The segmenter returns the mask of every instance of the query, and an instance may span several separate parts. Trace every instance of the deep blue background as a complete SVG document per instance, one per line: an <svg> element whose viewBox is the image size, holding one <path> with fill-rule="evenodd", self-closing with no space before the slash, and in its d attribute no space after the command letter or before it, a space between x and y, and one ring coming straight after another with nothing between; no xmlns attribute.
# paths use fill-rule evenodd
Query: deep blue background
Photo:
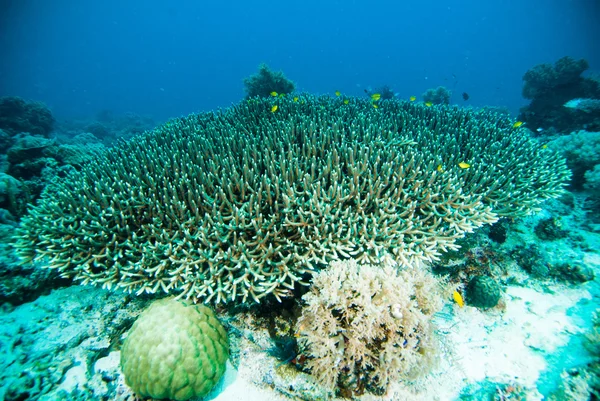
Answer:
<svg viewBox="0 0 600 401"><path fill-rule="evenodd" d="M473 105L505 105L515 111L526 102L521 96L522 76L530 67L543 62L553 62L565 55L588 58L592 70L600 70L600 0L557 0L351 1L305 0L301 1L107 0L0 0L0 95L16 95L46 102L59 118L90 116L105 108L118 113L129 111L160 119L227 106L244 96L243 78L255 72L259 63L264 62L296 82L299 89L317 93L333 93L336 89L350 95L362 95L364 87L388 84L402 97L419 96L428 88L444 85L454 90L453 103L464 104L460 94L467 90Z"/></svg>

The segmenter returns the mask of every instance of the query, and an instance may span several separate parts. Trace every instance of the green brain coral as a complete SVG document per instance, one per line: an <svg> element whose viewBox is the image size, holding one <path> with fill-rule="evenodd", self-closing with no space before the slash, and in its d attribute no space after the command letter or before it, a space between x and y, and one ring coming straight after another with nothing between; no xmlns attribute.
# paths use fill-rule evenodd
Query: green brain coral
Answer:
<svg viewBox="0 0 600 401"><path fill-rule="evenodd" d="M512 121L494 114L456 108L433 107L393 100L379 102L376 110L368 100L351 99L346 105L341 98L305 96L250 99L224 111L197 114L174 120L114 148L65 179L50 186L22 222L18 232L17 251L24 260L45 259L65 277L108 287L118 286L132 292L166 292L205 302L259 300L270 293L277 298L288 296L296 283L307 283L306 276L331 261L353 257L361 263L379 263L390 255L404 266L436 260L443 251L456 248L455 241L481 225L495 222L501 216L521 216L535 209L546 198L559 196L570 174L562 157L532 141L524 130L512 129Z"/></svg>
<svg viewBox="0 0 600 401"><path fill-rule="evenodd" d="M212 311L204 305L189 305L173 299L164 299L155 302L140 315L129 332L121 350L121 367L127 384L138 396L162 399L187 400L191 398L204 396L215 386L224 373L229 351L227 335L224 329Z"/></svg>
<svg viewBox="0 0 600 401"><path fill-rule="evenodd" d="M474 276L469 282L466 289L467 301L470 305L484 309L488 309L496 306L501 298L501 292L500 285L492 277L486 276Z"/></svg>

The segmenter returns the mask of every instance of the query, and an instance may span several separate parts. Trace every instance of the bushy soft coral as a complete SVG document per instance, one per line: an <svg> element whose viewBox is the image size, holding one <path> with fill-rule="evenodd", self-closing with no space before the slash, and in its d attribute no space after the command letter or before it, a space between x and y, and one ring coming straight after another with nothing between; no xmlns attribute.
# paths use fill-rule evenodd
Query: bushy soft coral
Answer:
<svg viewBox="0 0 600 401"><path fill-rule="evenodd" d="M285 77L285 76L281 71L277 72L270 70L266 64L261 64L257 73L249 77L244 79L244 83L248 98L257 97L269 97L273 91L279 94L288 94L294 91L295 87L294 83Z"/></svg>
<svg viewBox="0 0 600 401"><path fill-rule="evenodd" d="M359 265L353 260L335 262L314 276L311 289L303 298L305 304L297 324L299 348L308 359L306 365L321 385L332 390L338 387L342 394L359 394L366 391L382 394L392 380L412 378L427 371L432 365L436 349L431 318L442 307L441 288L434 277L418 268L411 268L400 270L390 264L385 266Z"/></svg>
<svg viewBox="0 0 600 401"><path fill-rule="evenodd" d="M429 89L422 95L425 102L430 102L434 104L442 104L447 105L450 103L450 99L452 92L448 89L442 86L440 86L434 89Z"/></svg>

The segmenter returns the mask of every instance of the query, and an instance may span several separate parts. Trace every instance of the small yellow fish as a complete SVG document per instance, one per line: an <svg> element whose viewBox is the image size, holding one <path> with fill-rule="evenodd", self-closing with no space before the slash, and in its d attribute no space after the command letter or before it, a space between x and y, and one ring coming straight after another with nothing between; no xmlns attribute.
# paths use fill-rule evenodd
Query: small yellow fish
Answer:
<svg viewBox="0 0 600 401"><path fill-rule="evenodd" d="M426 102L424 103L426 107L430 107L434 104L431 102Z"/></svg>
<svg viewBox="0 0 600 401"><path fill-rule="evenodd" d="M278 96L278 93L276 91L272 91L271 93L270 91L270 95L274 97Z"/></svg>
<svg viewBox="0 0 600 401"><path fill-rule="evenodd" d="M374 104L373 103L373 107L377 109L378 107L378 105Z"/></svg>
<svg viewBox="0 0 600 401"><path fill-rule="evenodd" d="M279 94L280 99L281 98L285 97L284 96L283 92L282 94Z"/></svg>
<svg viewBox="0 0 600 401"><path fill-rule="evenodd" d="M444 171L442 166L441 164L437 166L436 170L441 173Z"/></svg>
<svg viewBox="0 0 600 401"><path fill-rule="evenodd" d="M274 105L273 107L272 105L271 112L274 113L278 110L278 105Z"/></svg>
<svg viewBox="0 0 600 401"><path fill-rule="evenodd" d="M295 102L298 102L299 98L297 96L293 98L294 103Z"/></svg>
<svg viewBox="0 0 600 401"><path fill-rule="evenodd" d="M464 305L464 302L463 298L459 292L455 290L453 293L453 299L458 305L461 309Z"/></svg>
<svg viewBox="0 0 600 401"><path fill-rule="evenodd" d="M408 99L412 102L414 102L416 100L416 96L412 96Z"/></svg>
<svg viewBox="0 0 600 401"><path fill-rule="evenodd" d="M345 99L344 102L344 104L349 104L349 100L347 99Z"/></svg>
<svg viewBox="0 0 600 401"><path fill-rule="evenodd" d="M335 91L335 94L338 98L341 94L341 92L339 91Z"/></svg>
<svg viewBox="0 0 600 401"><path fill-rule="evenodd" d="M381 96L381 94L377 93L371 95L371 99L374 101L376 101L380 100Z"/></svg>
<svg viewBox="0 0 600 401"><path fill-rule="evenodd" d="M460 162L458 165L459 167L463 169L467 169L470 168L471 165L465 162Z"/></svg>
<svg viewBox="0 0 600 401"><path fill-rule="evenodd" d="M518 128L522 126L523 124L523 122L522 121L518 121L514 123L512 127L514 128Z"/></svg>
<svg viewBox="0 0 600 401"><path fill-rule="evenodd" d="M298 328L294 334L295 339L296 338L299 338L302 334L304 330L304 324L300 324Z"/></svg>
<svg viewBox="0 0 600 401"><path fill-rule="evenodd" d="M545 144L541 146L543 147L541 148L546 149L547 147L547 145Z"/></svg>

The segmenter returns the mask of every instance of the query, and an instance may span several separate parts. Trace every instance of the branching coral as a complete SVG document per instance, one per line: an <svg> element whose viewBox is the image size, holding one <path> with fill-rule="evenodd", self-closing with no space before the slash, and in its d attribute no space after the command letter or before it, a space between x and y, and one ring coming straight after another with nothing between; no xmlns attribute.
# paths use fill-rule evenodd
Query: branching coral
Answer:
<svg viewBox="0 0 600 401"><path fill-rule="evenodd" d="M47 259L49 267L58 269L64 277L108 287L118 286L137 293L163 291L206 302L259 300L270 293L278 298L289 295L296 282L305 282L302 276L334 260L353 257L364 263L377 263L390 253L405 266L438 259L440 252L456 248L455 241L481 225L494 222L500 216L521 216L535 209L543 199L559 195L569 175L564 162L557 154L536 144L521 131L512 129L510 121L487 113L425 106L390 100L373 109L371 102L354 99L348 104L328 97L301 96L298 102L288 98L251 99L223 112L194 115L171 121L146 134L111 149L65 179L50 186L24 219L18 232L17 251L24 260ZM470 168L460 168L459 163L468 162ZM272 113L274 101L279 107Z"/></svg>
<svg viewBox="0 0 600 401"><path fill-rule="evenodd" d="M338 387L343 391L359 394L366 390L377 393L385 392L389 383L399 379L413 378L428 371L434 361L436 345L433 336L432 315L442 308L442 288L434 278L423 270L416 268L402 269L398 272L396 267L391 265L378 266L366 265L359 266L354 260L340 262L333 262L331 266L315 275L310 291L303 298L305 305L297 324L299 349L308 357L307 367L321 385L332 390Z"/></svg>

